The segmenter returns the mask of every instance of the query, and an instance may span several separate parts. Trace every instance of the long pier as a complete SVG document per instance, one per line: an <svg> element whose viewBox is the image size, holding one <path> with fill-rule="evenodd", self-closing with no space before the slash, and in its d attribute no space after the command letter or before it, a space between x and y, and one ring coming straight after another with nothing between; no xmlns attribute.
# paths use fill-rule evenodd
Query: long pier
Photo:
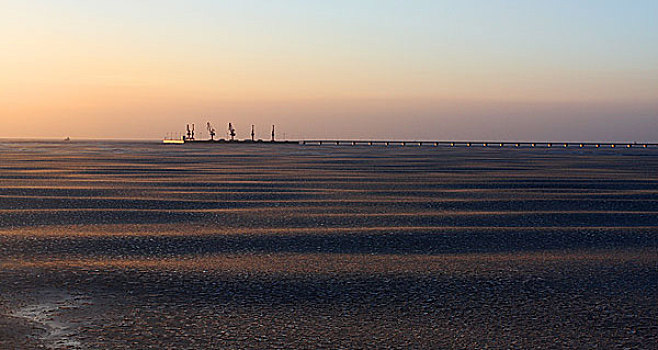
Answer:
<svg viewBox="0 0 658 350"><path fill-rule="evenodd" d="M454 141L397 141L375 140L303 140L298 143L302 145L329 146L382 146L386 147L399 146L413 146L420 147L424 146L437 147L485 147L498 148L502 147L523 148L658 148L658 143L639 143L633 142L629 143L619 142L557 142L543 141L539 142L529 141Z"/></svg>
<svg viewBox="0 0 658 350"><path fill-rule="evenodd" d="M268 141L260 140L255 141L249 140L227 140L223 139L215 140L189 140L182 138L163 139L164 144L185 144L189 143L198 144L252 144L285 145L326 146L370 146L393 147L450 147L513 148L658 148L658 143L616 142L582 142L522 141L419 141L395 140L332 140L328 139L292 140L284 140Z"/></svg>

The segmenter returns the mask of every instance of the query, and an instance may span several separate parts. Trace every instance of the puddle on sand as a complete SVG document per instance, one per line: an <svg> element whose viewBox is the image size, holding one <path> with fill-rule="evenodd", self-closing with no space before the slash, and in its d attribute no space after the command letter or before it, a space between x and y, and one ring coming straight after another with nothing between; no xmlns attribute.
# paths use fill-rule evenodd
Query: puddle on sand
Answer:
<svg viewBox="0 0 658 350"><path fill-rule="evenodd" d="M81 321L74 321L68 320L64 314L73 312L91 304L90 298L84 296L71 294L59 291L49 291L36 294L34 301L15 309L10 312L11 316L22 318L33 322L45 330L44 335L39 337L39 340L43 341L47 349L60 349L79 350L83 349L81 342L76 339L78 334L78 329L81 325Z"/></svg>

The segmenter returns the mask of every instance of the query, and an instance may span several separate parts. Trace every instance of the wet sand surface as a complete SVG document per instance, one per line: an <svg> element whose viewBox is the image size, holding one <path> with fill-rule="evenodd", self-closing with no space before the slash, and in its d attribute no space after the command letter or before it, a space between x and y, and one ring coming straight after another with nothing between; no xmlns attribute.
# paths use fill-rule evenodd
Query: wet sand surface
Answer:
<svg viewBox="0 0 658 350"><path fill-rule="evenodd" d="M51 143L0 141L0 348L15 349L150 349L394 348L457 349L488 348L650 349L658 342L658 149L477 149L437 147L343 147L240 145L197 145L169 146L145 143L93 142Z"/></svg>

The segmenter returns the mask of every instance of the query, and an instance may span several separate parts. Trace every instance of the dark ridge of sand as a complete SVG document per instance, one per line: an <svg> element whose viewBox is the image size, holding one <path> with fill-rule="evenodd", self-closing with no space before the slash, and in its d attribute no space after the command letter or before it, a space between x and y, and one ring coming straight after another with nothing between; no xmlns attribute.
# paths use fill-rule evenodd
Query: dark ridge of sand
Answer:
<svg viewBox="0 0 658 350"><path fill-rule="evenodd" d="M89 142L75 143L1 142L0 155L0 348L103 349L111 348L208 349L275 348L519 348L653 348L658 342L658 153L651 149L597 150L561 149L469 149L402 147L383 148L243 145L239 147L198 145L174 147L145 143Z"/></svg>

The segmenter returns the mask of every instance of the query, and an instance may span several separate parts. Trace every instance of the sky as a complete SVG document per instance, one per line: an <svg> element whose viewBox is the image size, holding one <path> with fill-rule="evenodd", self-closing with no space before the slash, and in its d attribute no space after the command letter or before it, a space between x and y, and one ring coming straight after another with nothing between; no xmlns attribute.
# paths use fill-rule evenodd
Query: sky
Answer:
<svg viewBox="0 0 658 350"><path fill-rule="evenodd" d="M251 123L256 125L257 137L267 138L272 124L289 139L337 138L346 139L473 140L658 141L658 0L552 0L548 1L442 0L286 0L239 1L197 0L0 1L0 137L47 137L153 139L184 131L186 123L196 123L199 137L208 137L201 126L210 120L222 138L228 121L236 126L239 138L248 138Z"/></svg>

